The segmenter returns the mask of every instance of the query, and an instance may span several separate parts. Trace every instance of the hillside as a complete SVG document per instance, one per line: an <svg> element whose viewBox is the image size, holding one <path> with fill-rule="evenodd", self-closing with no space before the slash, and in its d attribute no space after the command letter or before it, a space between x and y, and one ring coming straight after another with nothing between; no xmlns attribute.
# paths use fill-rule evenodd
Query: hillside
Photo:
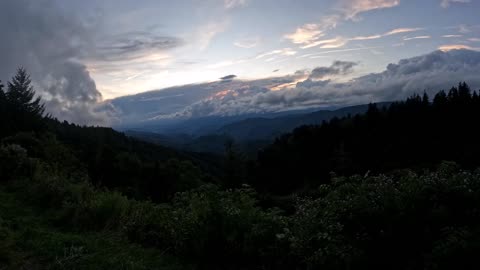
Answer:
<svg viewBox="0 0 480 270"><path fill-rule="evenodd" d="M333 269L479 269L477 255L480 244L480 170L477 119L480 114L480 98L464 82L447 93L440 91L430 103L428 96L415 96L381 109L375 104L368 105L367 113L333 119L320 125L301 127L278 138L261 152L255 160L246 160L231 142L225 145L225 154L221 161L132 139L109 128L84 127L58 121L44 115L41 99L35 99L26 74L20 68L17 87L10 86L5 92L0 88L1 129L0 144L0 269Z"/></svg>
<svg viewBox="0 0 480 270"><path fill-rule="evenodd" d="M328 121L335 117L343 118L349 115L354 116L358 114L364 113L368 110L368 105L357 105L334 110L322 110L309 113L289 115L271 118L251 118L225 125L215 133L228 135L236 140L241 141L272 140L281 134L289 132L298 127L304 125L320 125L324 121ZM387 106L391 103L378 103L379 107Z"/></svg>

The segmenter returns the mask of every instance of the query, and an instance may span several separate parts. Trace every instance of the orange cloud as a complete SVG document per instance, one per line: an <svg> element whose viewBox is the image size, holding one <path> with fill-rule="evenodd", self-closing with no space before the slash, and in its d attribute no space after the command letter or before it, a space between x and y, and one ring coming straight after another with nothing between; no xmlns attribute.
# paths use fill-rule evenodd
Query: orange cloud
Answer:
<svg viewBox="0 0 480 270"><path fill-rule="evenodd" d="M464 49L471 50L478 50L478 48L474 48L470 46L466 45L458 44L452 44L450 45L444 45L439 47L438 49L445 52L447 51L456 50Z"/></svg>

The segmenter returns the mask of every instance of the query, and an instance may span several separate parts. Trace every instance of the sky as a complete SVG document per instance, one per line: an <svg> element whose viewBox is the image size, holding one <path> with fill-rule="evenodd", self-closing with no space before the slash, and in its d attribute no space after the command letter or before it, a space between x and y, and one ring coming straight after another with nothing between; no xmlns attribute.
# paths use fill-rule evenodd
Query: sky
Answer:
<svg viewBox="0 0 480 270"><path fill-rule="evenodd" d="M403 66L419 58L449 59L473 74L478 66L467 59L476 59L480 44L480 0L236 0L82 0L2 0L0 4L0 26L3 36L0 46L0 79L6 82L18 66L26 66L52 114L75 122L90 123L100 122L119 112L114 102L105 102L111 99L169 87L194 84L199 87L182 88L181 96L192 95L197 99L190 99L176 107L176 111L166 111L161 117L191 114L196 105L222 100L228 95L248 107L262 96L277 96L277 103L267 109L261 106L252 110L259 111L332 103L336 105L367 101L373 97L354 100L363 89L351 89L354 82L372 80L372 74L385 75L393 65ZM285 96L296 95L298 89L311 91L301 104L285 102ZM343 103L325 98L333 89L342 89ZM457 49L462 49L474 54L467 57L460 53L450 53ZM469 77L471 73L459 74L457 69L456 78ZM308 100L318 98L318 92L322 93L322 102ZM244 110L235 109L224 114L240 113ZM202 87L215 90L198 93ZM439 75L438 67L434 64L430 67ZM218 108L210 109L209 113L218 113ZM252 88L245 92L245 84ZM345 93L353 93L347 100ZM436 50L445 54L433 54Z"/></svg>

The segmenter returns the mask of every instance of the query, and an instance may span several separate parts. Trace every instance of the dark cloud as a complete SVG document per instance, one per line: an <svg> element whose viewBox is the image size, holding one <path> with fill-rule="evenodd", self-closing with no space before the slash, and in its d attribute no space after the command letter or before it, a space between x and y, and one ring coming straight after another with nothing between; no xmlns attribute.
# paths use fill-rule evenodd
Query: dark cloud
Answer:
<svg viewBox="0 0 480 270"><path fill-rule="evenodd" d="M271 72L275 73L279 71L279 70L280 69L276 69Z"/></svg>
<svg viewBox="0 0 480 270"><path fill-rule="evenodd" d="M103 28L103 13L98 11L96 7L80 12L74 8L76 3L54 0L2 0L0 4L0 30L2 37L0 44L0 78L4 81L8 80L19 66L25 67L31 75L33 82L38 94L42 96L48 112L59 118L82 124L94 124L107 125L116 120L111 116L118 113L116 109L102 103L102 96L93 80L85 63L95 62L95 68L112 70L119 69L126 60L135 60L139 65L143 63L142 56L147 55L182 45L182 41L176 38L139 31L135 31L111 36L105 35L101 32Z"/></svg>
<svg viewBox="0 0 480 270"><path fill-rule="evenodd" d="M353 72L353 68L358 64L354 62L342 61L335 61L331 66L327 67L318 67L312 70L310 75L310 79L316 80L321 79L323 79L330 76L345 75L350 73Z"/></svg>
<svg viewBox="0 0 480 270"><path fill-rule="evenodd" d="M106 124L104 117L99 114L95 113L95 107L102 97L90 75L85 65L77 61L91 49L92 36L91 32L92 22L87 23L81 18L69 13L57 6L54 1L46 0L35 1L31 0L6 0L0 2L0 9L3 13L0 17L0 30L2 37L0 44L0 58L2 62L0 66L0 75L2 79L6 80L12 76L18 66L23 66L30 72L38 94L42 95L47 107L47 111L60 118L83 124L87 123Z"/></svg>
<svg viewBox="0 0 480 270"><path fill-rule="evenodd" d="M332 81L330 80L325 80L313 81L313 80L309 78L309 79L297 83L296 86L298 88L302 87L306 88L319 87L323 87L330 83Z"/></svg>
<svg viewBox="0 0 480 270"><path fill-rule="evenodd" d="M238 76L231 74L233 75L228 75L220 78L220 80L229 81L230 81L236 78Z"/></svg>
<svg viewBox="0 0 480 270"><path fill-rule="evenodd" d="M124 33L112 36L106 37L102 43L97 46L93 56L96 60L111 61L118 61L131 60L143 57L146 53L160 51L170 49L181 46L184 42L180 39L175 37L158 35L154 33L141 31L136 31L134 32Z"/></svg>

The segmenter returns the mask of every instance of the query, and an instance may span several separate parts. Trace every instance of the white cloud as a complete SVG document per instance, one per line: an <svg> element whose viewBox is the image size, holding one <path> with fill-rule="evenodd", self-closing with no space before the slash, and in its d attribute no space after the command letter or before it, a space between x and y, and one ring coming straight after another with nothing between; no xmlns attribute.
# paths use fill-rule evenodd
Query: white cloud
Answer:
<svg viewBox="0 0 480 270"><path fill-rule="evenodd" d="M400 0L340 0L340 8L347 19L357 19L357 15L361 13L373 10L381 9L390 8L394 7L400 4Z"/></svg>
<svg viewBox="0 0 480 270"><path fill-rule="evenodd" d="M239 7L243 7L247 5L248 4L248 0L224 0L224 7L227 9L231 9Z"/></svg>
<svg viewBox="0 0 480 270"><path fill-rule="evenodd" d="M447 8L451 5L449 4L456 3L470 3L470 0L442 0L440 5L444 8Z"/></svg>
<svg viewBox="0 0 480 270"><path fill-rule="evenodd" d="M432 36L425 35L423 36L407 37L403 38L404 42L405 41L420 39L430 39L431 37Z"/></svg>
<svg viewBox="0 0 480 270"><path fill-rule="evenodd" d="M256 55L256 59L260 59L265 57L268 56L277 55L288 56L292 56L298 53L296 51L291 49L292 48L282 48L284 49L275 50L268 52L260 54L257 57Z"/></svg>
<svg viewBox="0 0 480 270"><path fill-rule="evenodd" d="M324 40L318 40L301 47L303 49L311 48L314 47L318 47L324 49L338 48L342 47L347 44L348 40L345 39L341 37L336 37L336 38Z"/></svg>
<svg viewBox="0 0 480 270"><path fill-rule="evenodd" d="M446 38L459 38L464 36L462 35L457 35L452 34L448 35L444 35L441 37Z"/></svg>
<svg viewBox="0 0 480 270"><path fill-rule="evenodd" d="M255 47L259 45L261 41L262 40L258 37L254 37L252 38L245 38L235 41L234 44L237 48L238 47L246 49L250 49Z"/></svg>
<svg viewBox="0 0 480 270"><path fill-rule="evenodd" d="M299 44L309 44L316 41L318 38L324 36L324 31L322 30L320 25L316 24L306 24L296 29L294 33L288 34L287 33L284 37L287 39L291 40L292 43Z"/></svg>
<svg viewBox="0 0 480 270"><path fill-rule="evenodd" d="M315 47L322 45L323 48L336 48L341 47L347 44L348 40L361 40L376 39L384 36L407 32L416 31L421 30L418 28L403 28L395 29L382 35L360 36L349 39L341 38L337 37L334 43L325 46L325 42L332 39L321 40L321 38L325 36L327 31L335 28L342 20L349 20L358 19L358 14L372 10L388 8L394 7L400 4L400 0L341 0L338 7L336 8L337 12L323 17L319 23L309 23L297 28L295 32L284 35L284 37L292 42L292 43L302 45L301 48L305 49Z"/></svg>
<svg viewBox="0 0 480 270"><path fill-rule="evenodd" d="M419 31L425 29L423 28L396 28L384 34L384 36L386 36L398 34L403 33L414 32Z"/></svg>
<svg viewBox="0 0 480 270"><path fill-rule="evenodd" d="M196 40L199 45L199 49L203 51L203 50L207 49L213 39L219 34L223 32L227 29L228 23L227 21L222 21L218 22L212 22L207 24L200 27L197 32L197 36Z"/></svg>

